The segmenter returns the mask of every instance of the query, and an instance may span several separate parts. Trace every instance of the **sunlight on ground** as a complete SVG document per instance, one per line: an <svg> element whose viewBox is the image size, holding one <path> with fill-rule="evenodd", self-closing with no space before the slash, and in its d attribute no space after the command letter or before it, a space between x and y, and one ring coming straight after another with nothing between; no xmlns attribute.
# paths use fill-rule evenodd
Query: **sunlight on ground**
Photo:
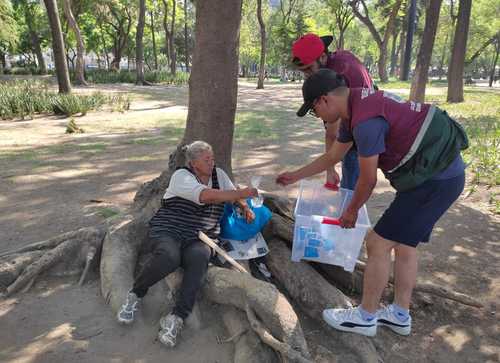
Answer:
<svg viewBox="0 0 500 363"><path fill-rule="evenodd" d="M471 341L471 338L468 333L463 330L456 327L452 327L448 325L445 325L434 330L434 335L441 337L455 352L459 352L463 349L464 345Z"/></svg>
<svg viewBox="0 0 500 363"><path fill-rule="evenodd" d="M34 341L28 344L19 351L13 354L15 358L9 361L12 363L27 363L36 362L39 358L39 356L49 351L63 342L71 340L71 333L73 329L68 322L54 328L50 331L40 336L36 337ZM86 345L86 342L77 342Z"/></svg>

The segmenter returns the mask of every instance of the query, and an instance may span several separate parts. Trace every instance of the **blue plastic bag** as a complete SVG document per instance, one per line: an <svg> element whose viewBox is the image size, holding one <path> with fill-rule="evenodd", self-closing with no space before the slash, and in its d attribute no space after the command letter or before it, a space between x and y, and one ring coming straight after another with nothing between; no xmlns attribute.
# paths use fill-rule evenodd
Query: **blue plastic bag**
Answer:
<svg viewBox="0 0 500 363"><path fill-rule="evenodd" d="M273 213L266 207L262 206L255 208L247 201L251 209L255 215L255 220L251 223L247 223L244 217L238 213L235 207L230 203L225 203L224 212L221 222L221 232L220 237L226 239L238 240L241 241L249 239L253 237L264 228L264 227L271 218Z"/></svg>

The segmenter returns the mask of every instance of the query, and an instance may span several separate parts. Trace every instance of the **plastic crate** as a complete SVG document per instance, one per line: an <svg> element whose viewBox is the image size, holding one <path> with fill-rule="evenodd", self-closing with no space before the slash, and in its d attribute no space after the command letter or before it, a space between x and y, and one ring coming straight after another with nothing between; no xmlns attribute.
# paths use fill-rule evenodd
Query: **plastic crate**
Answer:
<svg viewBox="0 0 500 363"><path fill-rule="evenodd" d="M341 266L347 271L353 272L366 232L371 226L365 204L359 211L358 218L354 229L343 229L338 224L338 220L341 216L344 209L348 206L354 191L340 188L337 192L328 189L318 182L302 180L295 210L295 221L292 254L292 261L298 261L302 259Z"/></svg>

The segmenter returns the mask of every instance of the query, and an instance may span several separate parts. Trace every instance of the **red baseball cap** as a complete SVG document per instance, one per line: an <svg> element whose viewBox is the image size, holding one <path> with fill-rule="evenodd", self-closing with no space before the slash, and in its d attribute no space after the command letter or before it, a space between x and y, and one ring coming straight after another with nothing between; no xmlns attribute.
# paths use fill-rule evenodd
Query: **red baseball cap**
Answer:
<svg viewBox="0 0 500 363"><path fill-rule="evenodd" d="M292 55L294 58L294 63L296 64L300 62L303 65L307 65L313 62L320 57L326 48L324 43L322 39L314 33L309 33L304 35L294 42L292 46Z"/></svg>

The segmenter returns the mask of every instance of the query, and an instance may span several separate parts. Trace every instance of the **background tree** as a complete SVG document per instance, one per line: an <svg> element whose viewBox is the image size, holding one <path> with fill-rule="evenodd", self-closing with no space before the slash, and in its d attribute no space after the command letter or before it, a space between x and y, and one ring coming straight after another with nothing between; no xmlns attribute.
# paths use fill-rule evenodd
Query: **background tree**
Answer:
<svg viewBox="0 0 500 363"><path fill-rule="evenodd" d="M139 0L139 11L137 27L136 36L136 84L140 85L144 85L144 48L143 39L145 23L146 4L146 0Z"/></svg>
<svg viewBox="0 0 500 363"><path fill-rule="evenodd" d="M59 89L59 93L71 93L71 86L69 76L68 68L65 55L65 47L62 34L57 4L56 0L44 0L51 30L52 38L52 47L54 55L54 60Z"/></svg>
<svg viewBox="0 0 500 363"><path fill-rule="evenodd" d="M345 34L354 17L352 9L345 0L327 0L326 3L334 17L336 26L337 33L333 32L334 37L336 42L336 49L344 49L345 38Z"/></svg>
<svg viewBox="0 0 500 363"><path fill-rule="evenodd" d="M409 75L411 66L411 57L413 45L413 40L415 31L416 13L417 11L416 0L409 0L409 7L407 17L408 18L406 36L406 41L403 62L401 66L401 80L406 81L409 79ZM432 46L431 49L432 52Z"/></svg>
<svg viewBox="0 0 500 363"><path fill-rule="evenodd" d="M87 85L84 73L85 69L84 56L85 52L85 48L83 40L80 29L71 9L71 0L63 0L64 13L69 25L73 31L76 38L77 48L75 75L76 82L83 85Z"/></svg>
<svg viewBox="0 0 500 363"><path fill-rule="evenodd" d="M463 78L467 41L472 3L472 0L460 0L460 4L458 12L458 18L455 33L451 58L448 69L448 85L447 102L463 102Z"/></svg>
<svg viewBox="0 0 500 363"><path fill-rule="evenodd" d="M17 41L17 25L14 17L14 13L10 1L6 0L0 0L0 65L0 73L2 73L6 66L6 53L8 49L14 45Z"/></svg>
<svg viewBox="0 0 500 363"><path fill-rule="evenodd" d="M350 4L356 17L367 26L374 39L377 44L379 51L378 66L378 71L381 82L387 82L388 80L386 65L387 63L387 48L390 37L394 30L396 18L402 2L402 0L396 0L390 4L388 8L386 8L389 12L384 28L377 30L370 16L368 7L365 0L355 0L350 2Z"/></svg>
<svg viewBox="0 0 500 363"><path fill-rule="evenodd" d="M261 43L260 46L261 50L260 51L260 58L258 78L257 89L264 89L264 83L266 63L266 30L265 25L262 14L262 0L257 0L257 18L259 23Z"/></svg>
<svg viewBox="0 0 500 363"><path fill-rule="evenodd" d="M232 176L231 158L237 95L237 88L239 37L242 4L241 0L207 0L196 3L196 19L195 38L197 43L194 50L189 89L189 105L186 126L182 144L188 143L197 139L202 139L211 144L214 149L215 158L219 166Z"/></svg>
<svg viewBox="0 0 500 363"><path fill-rule="evenodd" d="M412 81L410 96L410 100L421 102L424 102L425 98L425 91L428 78L429 68L432 56L434 46L434 42L438 25L442 0L431 0L427 8L426 13L424 32L421 43L414 74Z"/></svg>
<svg viewBox="0 0 500 363"><path fill-rule="evenodd" d="M107 0L100 9L103 22L109 26L105 28L112 41L112 48L113 58L110 64L110 68L114 70L119 70L121 59L125 52L129 43L129 38L133 21L133 13L135 12L135 8L129 0Z"/></svg>

